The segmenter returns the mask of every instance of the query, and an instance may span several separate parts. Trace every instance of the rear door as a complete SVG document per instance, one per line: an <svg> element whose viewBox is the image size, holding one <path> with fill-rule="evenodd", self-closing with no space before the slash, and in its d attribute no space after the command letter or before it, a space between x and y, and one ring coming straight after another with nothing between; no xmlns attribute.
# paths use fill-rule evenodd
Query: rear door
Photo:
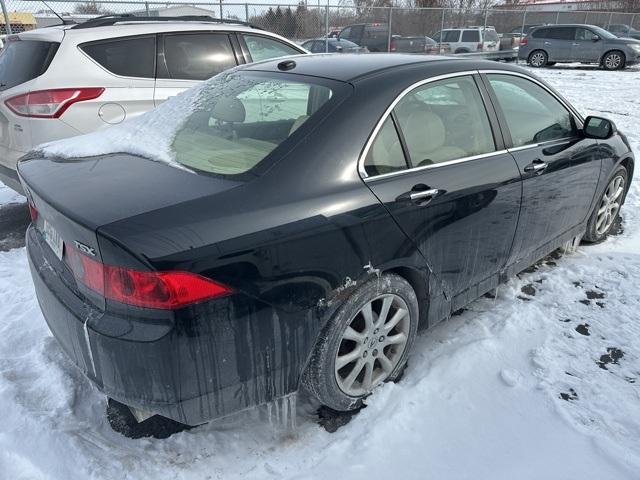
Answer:
<svg viewBox="0 0 640 480"><path fill-rule="evenodd" d="M598 62L601 54L601 42L595 39L600 38L594 32L587 28L577 27L575 30L575 38L572 44L572 58L578 61L587 62Z"/></svg>
<svg viewBox="0 0 640 480"><path fill-rule="evenodd" d="M157 105L206 79L210 78L227 69L236 66L238 62L229 34L225 32L182 32L158 35L158 49L157 76L155 83L154 101Z"/></svg>
<svg viewBox="0 0 640 480"><path fill-rule="evenodd" d="M463 75L424 84L404 95L367 148L361 171L368 186L388 209L407 236L413 240L426 259L448 299L482 281L487 290L505 264L515 232L521 197L520 174L512 156L502 149L500 134L493 135L496 126L495 115L492 110L487 111L475 76Z"/></svg>
<svg viewBox="0 0 640 480"><path fill-rule="evenodd" d="M572 52L575 35L575 28L571 27L557 27L548 29L548 37L544 39L543 45L548 54L549 61L573 61Z"/></svg>
<svg viewBox="0 0 640 480"><path fill-rule="evenodd" d="M508 149L515 159L522 175L522 207L513 249L512 261L518 261L536 253L538 249L577 226L587 218L593 200L601 168L601 155L596 141L582 137L580 130L580 119L544 87L527 78L511 74L490 73L485 76L497 107Z"/></svg>

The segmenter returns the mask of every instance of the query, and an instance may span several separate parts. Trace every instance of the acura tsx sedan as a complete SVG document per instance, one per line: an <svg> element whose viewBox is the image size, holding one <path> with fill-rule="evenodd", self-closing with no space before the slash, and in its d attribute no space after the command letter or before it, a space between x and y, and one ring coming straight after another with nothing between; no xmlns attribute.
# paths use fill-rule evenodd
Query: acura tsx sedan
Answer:
<svg viewBox="0 0 640 480"><path fill-rule="evenodd" d="M610 120L583 116L547 84L519 68L485 61L396 54L368 56L343 54L293 57L249 65L225 72L139 118L100 134L45 147L21 160L18 173L28 198L33 222L27 232L28 254L37 296L48 325L67 355L104 394L131 408L140 420L155 414L191 426L284 397L303 388L332 410L356 410L377 385L400 378L419 328L428 328L567 242L604 241L620 211L633 173L634 158L627 140Z"/></svg>

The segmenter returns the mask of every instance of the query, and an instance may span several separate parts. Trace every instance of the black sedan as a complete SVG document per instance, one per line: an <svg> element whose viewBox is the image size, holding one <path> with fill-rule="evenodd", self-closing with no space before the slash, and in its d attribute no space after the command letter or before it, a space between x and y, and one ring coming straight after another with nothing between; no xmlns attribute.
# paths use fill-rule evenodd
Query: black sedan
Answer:
<svg viewBox="0 0 640 480"><path fill-rule="evenodd" d="M419 327L428 328L568 241L604 241L619 213L633 173L634 158L626 138L606 119L582 116L552 88L520 68L484 61L395 54L366 55L297 56L249 65L217 76L201 86L183 120L165 117L162 108L150 113L148 125L172 126L170 164L122 152L72 160L32 154L20 163L19 172L34 220L27 234L29 261L38 299L51 331L74 363L108 396L131 407L139 420L156 414L192 426L305 389L325 405L339 411L355 410L377 385L401 376Z"/></svg>
<svg viewBox="0 0 640 480"><path fill-rule="evenodd" d="M320 38L306 41L301 46L312 53L367 53L368 51L367 47L362 47L348 40L336 38L327 38L329 39Z"/></svg>

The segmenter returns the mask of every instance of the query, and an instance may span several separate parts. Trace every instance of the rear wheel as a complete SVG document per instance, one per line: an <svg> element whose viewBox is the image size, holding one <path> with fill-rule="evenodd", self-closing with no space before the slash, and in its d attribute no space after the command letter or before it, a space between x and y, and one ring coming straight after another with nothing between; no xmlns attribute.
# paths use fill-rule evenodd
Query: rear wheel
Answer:
<svg viewBox="0 0 640 480"><path fill-rule="evenodd" d="M377 386L384 382L398 380L404 369L408 355L416 335L418 320L418 304L416 296L410 284L400 276L393 274L385 274L368 282L358 289L339 309L324 329L303 379L304 386L324 405L338 411L354 410L360 407L363 399Z"/></svg>
<svg viewBox="0 0 640 480"><path fill-rule="evenodd" d="M626 169L621 166L615 172L611 178L596 208L589 219L586 232L584 238L585 241L592 243L600 242L606 239L612 229L619 214L625 196L628 178L628 173Z"/></svg>
<svg viewBox="0 0 640 480"><path fill-rule="evenodd" d="M605 54L602 60L602 67L607 70L614 70L623 69L625 66L625 61L626 61L624 53L620 51L612 51Z"/></svg>
<svg viewBox="0 0 640 480"><path fill-rule="evenodd" d="M548 61L548 57L547 53L542 50L535 50L529 55L528 60L528 64L536 68L540 68L546 66Z"/></svg>

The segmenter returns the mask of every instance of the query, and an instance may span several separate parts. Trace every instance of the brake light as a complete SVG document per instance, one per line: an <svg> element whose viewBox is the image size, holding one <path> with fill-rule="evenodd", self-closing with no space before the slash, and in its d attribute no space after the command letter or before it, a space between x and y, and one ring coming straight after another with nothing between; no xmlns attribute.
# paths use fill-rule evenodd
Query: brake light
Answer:
<svg viewBox="0 0 640 480"><path fill-rule="evenodd" d="M230 294L233 290L229 287L196 274L178 271L160 272L135 270L116 266L106 265L70 248L67 252L69 263L76 279L92 290L102 295L107 299L130 305L149 308L164 309L177 309L196 302L212 299Z"/></svg>
<svg viewBox="0 0 640 480"><path fill-rule="evenodd" d="M528 39L527 37L523 37L520 41L520 45L525 46L529 45L528 44Z"/></svg>
<svg viewBox="0 0 640 480"><path fill-rule="evenodd" d="M479 51L483 51L483 43L478 43L477 46L477 50Z"/></svg>
<svg viewBox="0 0 640 480"><path fill-rule="evenodd" d="M395 40L391 40L390 45L390 52L395 52L397 49L397 44Z"/></svg>
<svg viewBox="0 0 640 480"><path fill-rule="evenodd" d="M101 87L92 87L90 88L81 88L57 89L37 91L19 95L7 99L5 103L11 111L20 116L36 118L58 118L73 104L79 102L97 98L103 93L105 89Z"/></svg>
<svg viewBox="0 0 640 480"><path fill-rule="evenodd" d="M32 200L28 196L28 206L31 219L32 222L35 223L38 217L38 211L35 206Z"/></svg>

